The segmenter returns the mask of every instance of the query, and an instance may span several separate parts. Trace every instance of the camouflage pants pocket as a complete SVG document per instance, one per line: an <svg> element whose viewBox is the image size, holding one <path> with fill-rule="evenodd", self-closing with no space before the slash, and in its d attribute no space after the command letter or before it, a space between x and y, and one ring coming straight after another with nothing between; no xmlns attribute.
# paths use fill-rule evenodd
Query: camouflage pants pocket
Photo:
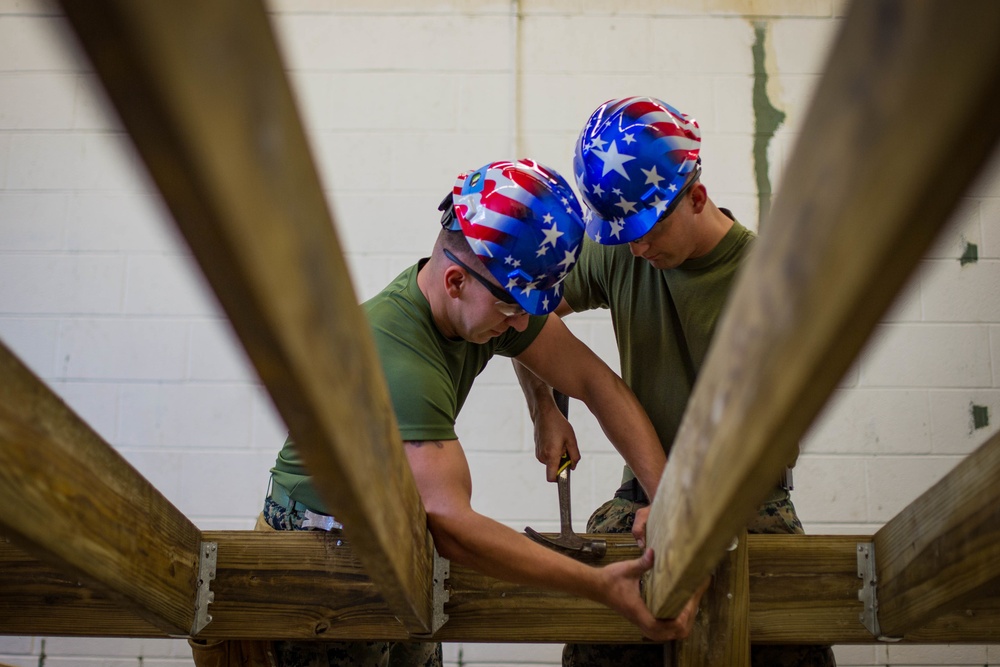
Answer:
<svg viewBox="0 0 1000 667"><path fill-rule="evenodd" d="M597 509L589 518L586 529L588 533L631 533L635 517L635 512L646 505L622 498L613 498Z"/></svg>
<svg viewBox="0 0 1000 667"><path fill-rule="evenodd" d="M748 532L754 534L804 534L804 530L798 517L794 506L787 491L781 491L776 493L758 508L756 515L750 522L747 527Z"/></svg>

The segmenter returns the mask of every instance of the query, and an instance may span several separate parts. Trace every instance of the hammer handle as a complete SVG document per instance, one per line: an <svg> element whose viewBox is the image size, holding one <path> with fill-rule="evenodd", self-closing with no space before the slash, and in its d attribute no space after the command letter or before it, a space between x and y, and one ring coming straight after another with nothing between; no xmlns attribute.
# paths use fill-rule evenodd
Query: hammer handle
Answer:
<svg viewBox="0 0 1000 667"><path fill-rule="evenodd" d="M558 408L564 417L568 418L569 397L557 390L553 389L553 397Z"/></svg>
<svg viewBox="0 0 1000 667"><path fill-rule="evenodd" d="M560 512L561 534L565 536L573 535L572 526L570 494L570 468L564 465L557 478L557 485L559 498ZM568 418L569 397L553 388L553 397L561 413Z"/></svg>

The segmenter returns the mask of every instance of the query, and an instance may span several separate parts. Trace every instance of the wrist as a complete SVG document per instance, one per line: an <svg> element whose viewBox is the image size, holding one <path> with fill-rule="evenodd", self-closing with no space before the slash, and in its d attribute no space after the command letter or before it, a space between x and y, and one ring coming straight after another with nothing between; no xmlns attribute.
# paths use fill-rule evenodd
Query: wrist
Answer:
<svg viewBox="0 0 1000 667"><path fill-rule="evenodd" d="M534 398L529 405L529 415L533 423L550 418L555 414L561 414L556 404L550 387L546 386L534 392Z"/></svg>

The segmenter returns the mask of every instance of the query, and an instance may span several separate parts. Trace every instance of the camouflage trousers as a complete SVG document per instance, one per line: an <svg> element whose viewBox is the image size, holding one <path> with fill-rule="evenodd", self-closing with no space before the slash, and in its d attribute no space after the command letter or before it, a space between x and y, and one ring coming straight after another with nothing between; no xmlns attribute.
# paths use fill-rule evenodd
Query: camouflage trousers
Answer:
<svg viewBox="0 0 1000 667"><path fill-rule="evenodd" d="M563 667L662 667L665 663L665 650L663 644L635 644L619 645L597 644L566 644L563 653ZM751 645L751 667L836 667L832 649L827 646L793 645ZM757 516L748 526L748 532L760 534L804 534L803 529L787 491L777 490L768 501L759 508ZM587 533L631 533L636 511L646 505L624 498L614 498L596 510L587 522Z"/></svg>
<svg viewBox="0 0 1000 667"><path fill-rule="evenodd" d="M442 667L442 651L440 643L366 642L323 642L277 641L273 646L277 667ZM310 530L302 527L303 518L300 513L285 508L267 497L261 518L268 528L279 530Z"/></svg>

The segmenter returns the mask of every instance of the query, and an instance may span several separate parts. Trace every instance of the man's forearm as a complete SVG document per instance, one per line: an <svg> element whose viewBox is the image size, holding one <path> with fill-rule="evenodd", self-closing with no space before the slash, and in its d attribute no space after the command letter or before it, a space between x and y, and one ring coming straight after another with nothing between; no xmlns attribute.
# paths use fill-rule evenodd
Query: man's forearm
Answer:
<svg viewBox="0 0 1000 667"><path fill-rule="evenodd" d="M516 359L512 359L513 366L527 404L532 422L537 424L539 417L558 410L553 396L551 387Z"/></svg>

